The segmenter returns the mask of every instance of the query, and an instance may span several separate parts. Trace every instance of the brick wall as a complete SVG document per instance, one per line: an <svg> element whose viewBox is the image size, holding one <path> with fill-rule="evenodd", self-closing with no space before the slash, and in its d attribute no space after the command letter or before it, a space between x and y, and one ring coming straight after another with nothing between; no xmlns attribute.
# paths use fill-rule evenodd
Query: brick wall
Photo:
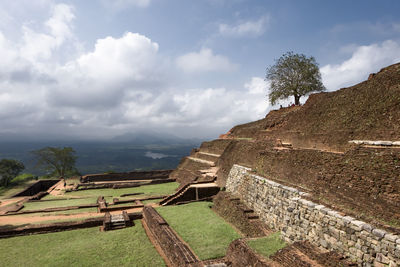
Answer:
<svg viewBox="0 0 400 267"><path fill-rule="evenodd" d="M337 251L349 257L363 266L381 266L386 263L395 266L400 265L400 236L395 235L374 227L369 224L341 214L322 205L303 199L307 194L294 188L285 186L252 173L250 169L239 165L233 165L227 180L226 189L239 197L260 216L263 221L270 227L281 232L286 242L292 243L296 241L307 240L319 247Z"/></svg>

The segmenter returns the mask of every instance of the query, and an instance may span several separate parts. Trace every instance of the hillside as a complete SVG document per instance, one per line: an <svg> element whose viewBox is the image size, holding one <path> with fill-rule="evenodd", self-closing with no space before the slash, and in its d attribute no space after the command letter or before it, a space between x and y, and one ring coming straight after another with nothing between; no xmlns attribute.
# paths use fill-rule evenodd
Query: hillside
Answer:
<svg viewBox="0 0 400 267"><path fill-rule="evenodd" d="M221 135L220 139L203 143L199 149L193 150L191 156L183 159L178 167L172 174L182 185L192 181L215 179L220 186L224 187L230 170L234 163L247 166L257 173L277 182L295 187L309 193L311 200L339 210L358 218L400 233L400 215L397 211L400 207L400 146L369 146L349 143L350 140L377 140L400 141L400 63L386 67L375 74L371 74L368 80L353 86L333 92L312 94L303 106L286 108L272 111L263 119L234 127L226 134Z"/></svg>
<svg viewBox="0 0 400 267"><path fill-rule="evenodd" d="M348 140L358 139L385 140L400 140L400 63L384 68L376 74L371 74L368 80L356 85L333 92L312 94L303 107L285 108L270 112L265 119L254 122L236 126L230 131L229 137L242 137L264 139L270 136L278 136L282 139L299 146L309 146L312 140L314 146L324 146L339 148L347 145Z"/></svg>

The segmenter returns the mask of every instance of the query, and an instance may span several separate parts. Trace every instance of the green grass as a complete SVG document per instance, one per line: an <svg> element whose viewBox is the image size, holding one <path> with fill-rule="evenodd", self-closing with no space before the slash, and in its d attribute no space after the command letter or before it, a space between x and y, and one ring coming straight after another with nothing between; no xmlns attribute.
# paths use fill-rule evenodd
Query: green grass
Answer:
<svg viewBox="0 0 400 267"><path fill-rule="evenodd" d="M30 213L26 214L17 215L13 215L14 217L19 216L24 217L41 216L39 217L49 216L62 215L77 214L82 213L97 212L97 208L83 208L81 209L76 209L63 211L49 212Z"/></svg>
<svg viewBox="0 0 400 267"><path fill-rule="evenodd" d="M19 183L31 180L33 180L34 176L33 174L27 173L23 173L19 175L14 178L13 177L12 183Z"/></svg>
<svg viewBox="0 0 400 267"><path fill-rule="evenodd" d="M256 239L248 240L247 239L247 244L257 253L265 257L266 258L268 258L279 250L285 247L286 243L280 239L280 232L276 232L266 237Z"/></svg>
<svg viewBox="0 0 400 267"><path fill-rule="evenodd" d="M212 259L225 256L227 248L232 241L240 237L240 235L228 224L220 217L209 208L210 202L196 202L184 205L160 207L157 210L177 233L181 236L184 241L188 243L201 260Z"/></svg>
<svg viewBox="0 0 400 267"><path fill-rule="evenodd" d="M114 189L110 188L102 189L96 189L77 191L69 192L65 194L65 197L72 196L94 196L92 197L105 196L119 197L123 194L136 193L145 193L139 197L145 196L158 195L168 195L174 193L179 184L175 182L158 184L151 185L147 185L138 187L128 188Z"/></svg>
<svg viewBox="0 0 400 267"><path fill-rule="evenodd" d="M97 198L83 198L81 199L73 199L54 201L49 201L29 202L25 202L22 211L31 210L41 209L50 208L60 207L75 206L87 204L96 204Z"/></svg>
<svg viewBox="0 0 400 267"><path fill-rule="evenodd" d="M104 232L100 232L98 227L85 229L27 236L10 238L1 240L2 248L0 252L1 265L4 266L102 266L165 266L165 264L148 239L142 227L140 221L135 221L135 226L115 231Z"/></svg>
<svg viewBox="0 0 400 267"><path fill-rule="evenodd" d="M159 199L154 199L140 201L145 205L148 204L157 203L163 199L161 198Z"/></svg>

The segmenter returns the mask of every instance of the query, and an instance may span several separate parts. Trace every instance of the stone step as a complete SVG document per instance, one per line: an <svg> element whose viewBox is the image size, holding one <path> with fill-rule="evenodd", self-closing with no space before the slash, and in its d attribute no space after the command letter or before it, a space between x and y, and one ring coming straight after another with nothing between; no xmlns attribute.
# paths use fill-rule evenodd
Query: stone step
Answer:
<svg viewBox="0 0 400 267"><path fill-rule="evenodd" d="M125 225L125 222L112 222L112 226Z"/></svg>
<svg viewBox="0 0 400 267"><path fill-rule="evenodd" d="M250 214L246 216L248 217L246 218L251 219L259 219L259 216L255 214Z"/></svg>
<svg viewBox="0 0 400 267"><path fill-rule="evenodd" d="M246 213L252 213L255 211L252 209L248 209L247 208L243 209L243 212Z"/></svg>
<svg viewBox="0 0 400 267"><path fill-rule="evenodd" d="M198 153L200 154L216 157L220 157L221 155L220 154L216 154L212 153L204 152L199 151Z"/></svg>
<svg viewBox="0 0 400 267"><path fill-rule="evenodd" d="M111 218L111 221L112 223L117 222L124 222L124 218Z"/></svg>
<svg viewBox="0 0 400 267"><path fill-rule="evenodd" d="M211 161L201 159L192 157L187 157L187 159L201 163L211 166L215 166L215 163Z"/></svg>

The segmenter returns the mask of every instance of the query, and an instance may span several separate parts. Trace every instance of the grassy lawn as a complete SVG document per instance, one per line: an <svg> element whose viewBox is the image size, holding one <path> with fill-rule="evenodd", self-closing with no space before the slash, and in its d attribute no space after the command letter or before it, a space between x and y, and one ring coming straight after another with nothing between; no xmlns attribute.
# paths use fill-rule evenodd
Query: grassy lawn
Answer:
<svg viewBox="0 0 400 267"><path fill-rule="evenodd" d="M286 246L286 243L280 239L280 232L276 232L266 237L256 239L248 240L247 243L255 252L259 254L265 256L263 257L268 258L276 252Z"/></svg>
<svg viewBox="0 0 400 267"><path fill-rule="evenodd" d="M75 191L66 193L64 197L75 196L81 196L86 197L91 196L95 197L102 196L110 196L119 198L121 194L138 193L145 193L139 197L145 196L158 195L168 195L174 193L179 184L175 182L158 184L151 185L147 185L138 187L128 188L114 189L110 188L102 189L95 189L89 190Z"/></svg>
<svg viewBox="0 0 400 267"><path fill-rule="evenodd" d="M1 239L2 248L0 252L1 265L4 266L165 266L165 264L148 239L139 220L134 222L136 226L115 231L104 232L100 232L98 228L99 227L53 233Z"/></svg>
<svg viewBox="0 0 400 267"><path fill-rule="evenodd" d="M39 217L49 216L62 215L77 214L82 213L97 212L97 208L83 208L81 209L76 209L63 211L49 212L30 213L26 214L16 215L12 215L15 217L19 216L24 217L41 216Z"/></svg>
<svg viewBox="0 0 400 267"><path fill-rule="evenodd" d="M154 199L140 201L145 205L148 204L157 203L163 199L161 198L159 199Z"/></svg>
<svg viewBox="0 0 400 267"><path fill-rule="evenodd" d="M73 199L54 201L49 201L29 202L25 202L22 211L49 208L61 207L74 206L88 204L96 204L97 198L94 197L92 198Z"/></svg>
<svg viewBox="0 0 400 267"><path fill-rule="evenodd" d="M184 205L160 207L156 209L177 233L181 236L184 241L188 243L201 260L217 258L225 256L227 248L232 241L241 237L231 226L209 208L210 202L196 202Z"/></svg>

